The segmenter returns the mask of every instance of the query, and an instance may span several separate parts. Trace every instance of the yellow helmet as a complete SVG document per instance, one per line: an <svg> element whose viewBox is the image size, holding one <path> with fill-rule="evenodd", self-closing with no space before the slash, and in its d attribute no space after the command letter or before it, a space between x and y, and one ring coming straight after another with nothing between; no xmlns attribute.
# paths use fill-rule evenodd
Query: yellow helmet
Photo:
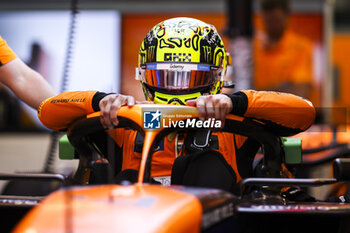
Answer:
<svg viewBox="0 0 350 233"><path fill-rule="evenodd" d="M222 39L217 32L214 26L208 24L197 19L181 17L166 20L158 24L151 29L146 36L141 45L139 53L138 66L136 70L136 79L141 81L143 89L146 99L159 103L185 104L187 100L196 98L204 93L213 94L220 93L222 88L228 60Z"/></svg>

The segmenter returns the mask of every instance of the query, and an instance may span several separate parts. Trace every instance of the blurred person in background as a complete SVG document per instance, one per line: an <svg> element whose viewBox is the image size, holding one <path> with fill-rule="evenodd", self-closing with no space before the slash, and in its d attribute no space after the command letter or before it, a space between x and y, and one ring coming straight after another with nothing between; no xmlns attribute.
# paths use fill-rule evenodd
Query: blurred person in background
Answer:
<svg viewBox="0 0 350 233"><path fill-rule="evenodd" d="M28 66L19 58L17 56L7 44L5 40L0 36L0 82L10 88L14 93L17 96L23 101L30 106L35 109L37 109L42 101L47 98L56 94L53 89L43 77L37 72L32 69Z"/></svg>
<svg viewBox="0 0 350 233"><path fill-rule="evenodd" d="M310 98L310 93L313 79L312 58L312 42L307 38L297 34L289 29L288 25L290 13L290 5L289 0L261 0L261 10L264 32L259 31L254 40L254 59L255 63L254 84L254 88L258 90L268 90L286 92L295 94L305 98Z"/></svg>

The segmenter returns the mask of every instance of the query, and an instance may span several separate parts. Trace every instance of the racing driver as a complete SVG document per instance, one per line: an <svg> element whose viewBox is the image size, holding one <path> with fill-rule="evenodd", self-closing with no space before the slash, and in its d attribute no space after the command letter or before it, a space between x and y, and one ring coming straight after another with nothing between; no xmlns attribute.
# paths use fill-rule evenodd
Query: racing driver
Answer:
<svg viewBox="0 0 350 233"><path fill-rule="evenodd" d="M138 66L136 70L136 77L140 82L147 101L151 101L157 104L173 104L194 106L198 109L199 119L204 120L213 118L224 121L226 114L233 114L255 119L264 123L267 129L278 135L284 136L296 134L309 128L314 121L315 109L309 101L291 94L274 92L247 90L240 91L233 94L221 94L228 62L228 57L222 40L214 26L193 18L172 18L159 23L149 31L142 43L139 52ZM173 163L178 164L176 171L176 176L171 177L172 184L178 184L218 188L233 192L237 183L244 178L252 175L252 163L260 145L254 140L243 136L224 132L208 130L200 133L191 132L186 135L169 135L160 142L152 161L152 177L163 177L170 176L173 168ZM132 180L132 170L136 175L140 163L143 138L137 131L123 128L113 129L118 124L117 113L121 106L133 106L136 102L133 96L118 94L108 94L96 91L79 91L63 93L45 100L41 105L38 111L39 118L46 127L56 130L65 130L75 121L97 111L101 111L100 121L105 128L113 138L122 153L121 169L116 180L127 177ZM205 147L198 147L194 140L201 142L204 136L210 139ZM183 147L178 145L183 139Z"/></svg>

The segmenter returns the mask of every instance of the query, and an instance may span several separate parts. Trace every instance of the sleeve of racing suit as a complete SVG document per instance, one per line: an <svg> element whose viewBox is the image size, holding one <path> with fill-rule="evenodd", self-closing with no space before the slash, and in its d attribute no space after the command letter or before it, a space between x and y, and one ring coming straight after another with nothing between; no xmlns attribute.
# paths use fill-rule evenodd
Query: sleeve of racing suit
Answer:
<svg viewBox="0 0 350 233"><path fill-rule="evenodd" d="M9 46L8 46L6 41L0 36L0 67L5 64L11 61L17 57L17 56Z"/></svg>
<svg viewBox="0 0 350 233"><path fill-rule="evenodd" d="M47 99L42 102L38 109L38 116L41 122L47 127L54 130L61 130L65 129L72 123L76 120L96 111L99 111L98 103L106 94L95 91L77 91L73 92L68 92L62 93L58 95Z"/></svg>
<svg viewBox="0 0 350 233"><path fill-rule="evenodd" d="M313 124L315 117L315 109L311 102L298 96L286 93L262 91L245 90L227 96L231 98L233 105L233 109L231 113L234 114L239 115L258 120L265 124L267 128L279 135L286 136L296 134L309 128Z"/></svg>

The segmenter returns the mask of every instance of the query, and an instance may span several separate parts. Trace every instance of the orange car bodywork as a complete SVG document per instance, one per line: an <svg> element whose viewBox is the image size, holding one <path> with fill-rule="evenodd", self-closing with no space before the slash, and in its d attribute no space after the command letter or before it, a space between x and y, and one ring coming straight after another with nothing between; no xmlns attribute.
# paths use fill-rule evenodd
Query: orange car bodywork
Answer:
<svg viewBox="0 0 350 233"><path fill-rule="evenodd" d="M82 232L86 233L109 232L199 232L201 227L202 208L199 200L195 197L189 194L163 187L154 185L136 185L129 186L109 185L73 188L56 192L49 196L28 214L19 225L15 228L14 233L55 232Z"/></svg>
<svg viewBox="0 0 350 233"><path fill-rule="evenodd" d="M201 228L202 215L203 211L200 201L193 195L160 186L143 184L143 181L148 153L155 138L164 128L162 123L160 129L145 129L145 139L142 151L142 158L139 171L138 184L128 186L110 185L83 187L59 191L50 195L27 215L15 229L13 233L40 232L135 232L199 232ZM184 106L174 107L170 105L143 104L130 107L123 107L118 111L118 116L130 119L143 129L142 111L160 109L162 113L162 119L168 121L167 116L176 121L199 117L196 108ZM101 113L97 112L88 115L87 118L97 117ZM240 121L244 118L231 115L230 118Z"/></svg>
<svg viewBox="0 0 350 233"><path fill-rule="evenodd" d="M143 128L145 133L145 138L142 150L142 157L139 172L138 183L125 186L115 185L86 186L58 191L50 195L31 211L15 229L13 233L56 232L178 232L200 232L202 220L206 217L203 213L203 208L199 199L194 195L169 188L156 185L143 184L147 158L153 142L165 127L162 123L158 129L145 129L143 123L143 112L148 111L162 111L162 122L172 121L176 122L190 118L198 118L197 108L186 106L179 106L175 108L171 105L141 104L132 107L122 106L117 114L119 118L126 118L134 122L138 127ZM227 119L241 122L245 118L228 114ZM88 114L87 118L98 117L99 113ZM86 104L86 99L82 99L83 103ZM249 92L250 96L255 93ZM251 109L257 111L260 109Z"/></svg>

